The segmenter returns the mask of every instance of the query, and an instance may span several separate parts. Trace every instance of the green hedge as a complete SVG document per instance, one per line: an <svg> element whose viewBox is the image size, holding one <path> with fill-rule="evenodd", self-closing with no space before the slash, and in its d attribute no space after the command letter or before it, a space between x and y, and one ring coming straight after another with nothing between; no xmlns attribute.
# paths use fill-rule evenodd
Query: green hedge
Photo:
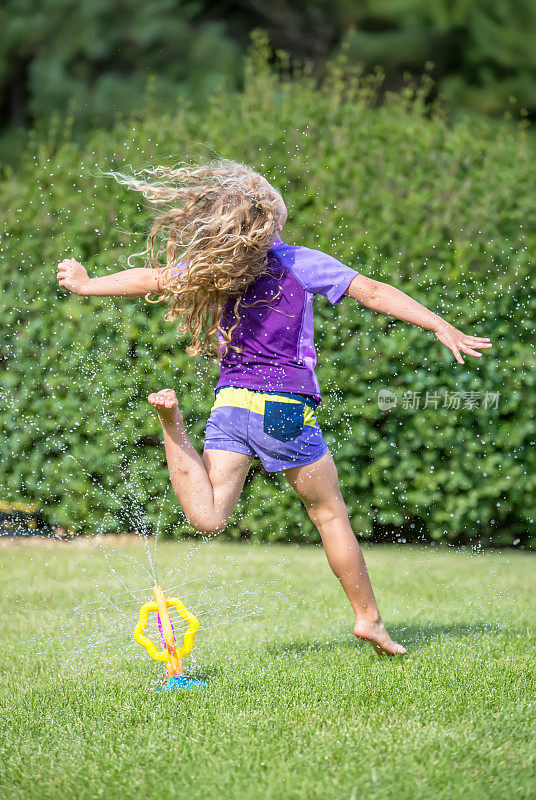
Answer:
<svg viewBox="0 0 536 800"><path fill-rule="evenodd" d="M338 465L342 486L357 532L368 537L396 527L399 538L534 544L535 453L533 324L536 308L531 266L536 243L535 154L530 131L511 125L465 119L449 125L438 108L431 111L423 103L427 85L387 96L379 106L380 79L362 79L341 60L332 64L321 88L305 73L270 67L262 39L251 53L244 90L238 94L221 88L203 111L178 106L167 118L145 115L117 126L113 133L96 130L84 151L56 131L30 149L17 175L8 171L1 182L1 276L4 305L0 345L2 408L0 412L3 500L39 501L49 521L88 531L113 531L152 526L165 533L189 533L169 487L159 424L145 400L149 392L169 385L177 389L189 428L200 447L217 368L209 361L188 358L173 326L163 321L164 307L135 300L80 298L63 294L55 282L55 265L62 257L75 256L95 275L125 267L127 256L142 247L149 214L137 198L103 175L103 171L216 154L253 163L285 193L290 213L283 239L326 251L375 278L393 283L467 332L491 336L495 349L461 367L430 333L374 313L347 300L334 309L322 297L315 300L319 376L325 399L318 416ZM255 467L228 533L268 540L317 541L316 534L290 490ZM404 392L439 393L500 393L498 408L404 408ZM384 412L376 398L382 388L394 391L399 405Z"/></svg>

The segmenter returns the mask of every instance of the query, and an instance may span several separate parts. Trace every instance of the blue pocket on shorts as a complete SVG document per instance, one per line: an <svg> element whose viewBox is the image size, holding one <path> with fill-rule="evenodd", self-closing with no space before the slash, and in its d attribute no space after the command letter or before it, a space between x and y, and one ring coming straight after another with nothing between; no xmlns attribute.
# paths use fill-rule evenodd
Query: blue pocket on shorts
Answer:
<svg viewBox="0 0 536 800"><path fill-rule="evenodd" d="M265 401L265 407L263 427L264 432L279 441L286 442L296 438L301 434L304 426L304 404L300 403L289 403L273 401Z"/></svg>

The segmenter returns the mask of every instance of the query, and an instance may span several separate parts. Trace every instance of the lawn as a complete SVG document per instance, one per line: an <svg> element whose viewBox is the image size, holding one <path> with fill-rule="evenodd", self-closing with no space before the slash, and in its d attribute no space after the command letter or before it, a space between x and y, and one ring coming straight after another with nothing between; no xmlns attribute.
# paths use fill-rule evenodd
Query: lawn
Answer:
<svg viewBox="0 0 536 800"><path fill-rule="evenodd" d="M162 669L131 638L140 604L149 597L148 556L137 542L99 545L4 543L0 548L2 678L0 752L0 797L13 799L160 798L267 800L403 799L536 798L536 718L535 555L507 551L479 553L403 546L366 547L365 552L384 618L392 633L411 650L404 660L380 659L369 646L354 639L346 600L317 547L216 543L159 543L156 573L166 589L175 588L202 623L186 670L209 681L205 691L155 693Z"/></svg>

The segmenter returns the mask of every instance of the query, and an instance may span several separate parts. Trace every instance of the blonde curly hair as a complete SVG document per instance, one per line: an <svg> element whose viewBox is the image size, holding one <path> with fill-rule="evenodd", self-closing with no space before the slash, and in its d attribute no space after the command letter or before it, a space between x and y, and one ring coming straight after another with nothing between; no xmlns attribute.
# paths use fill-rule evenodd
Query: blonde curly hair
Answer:
<svg viewBox="0 0 536 800"><path fill-rule="evenodd" d="M220 160L203 165L172 168L161 166L142 170L138 175L129 176L122 173L109 173L120 183L140 192L151 205L162 211L153 220L144 253L149 265L160 271L158 298L149 302L170 301L165 320L172 322L179 318L178 333L192 336L186 352L191 355L208 354L220 361L222 355L218 334L222 337L225 349L231 345L232 334L240 319L239 312L240 301L250 284L266 271L268 249L275 239L286 217L285 205L280 195L265 178L246 165L228 160ZM235 324L226 330L221 327L222 316L230 299L234 301ZM172 268L185 261L185 268L175 275Z"/></svg>

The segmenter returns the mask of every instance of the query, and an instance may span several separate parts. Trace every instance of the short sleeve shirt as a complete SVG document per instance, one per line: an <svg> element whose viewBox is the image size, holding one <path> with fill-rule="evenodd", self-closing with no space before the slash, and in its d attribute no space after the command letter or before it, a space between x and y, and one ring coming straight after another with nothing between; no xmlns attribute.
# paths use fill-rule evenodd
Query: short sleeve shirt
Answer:
<svg viewBox="0 0 536 800"><path fill-rule="evenodd" d="M276 391L309 395L320 401L320 390L315 372L316 354L314 345L313 300L315 295L322 294L334 305L342 300L350 284L358 273L333 257L318 250L286 244L278 236L269 250L266 272L251 284L242 298L238 311L238 322L233 332L231 342L234 347L225 347L223 337L221 343L223 355L220 364L220 376L216 389L226 386L235 386L263 391ZM229 330L237 321L234 311L234 300L229 300L220 324L224 330ZM179 272L184 265L178 265L174 272Z"/></svg>
<svg viewBox="0 0 536 800"><path fill-rule="evenodd" d="M321 402L320 390L315 372L316 360L313 319L313 297L321 293L334 305L341 301L351 283L358 273L331 256L318 250L286 244L278 237L269 250L267 270L246 291L238 308L239 321L233 332L231 344L239 348L225 347L220 365L220 376L216 389L225 386L236 386L263 391L287 392L310 395ZM222 319L222 327L227 330L236 323L233 301L229 301Z"/></svg>

